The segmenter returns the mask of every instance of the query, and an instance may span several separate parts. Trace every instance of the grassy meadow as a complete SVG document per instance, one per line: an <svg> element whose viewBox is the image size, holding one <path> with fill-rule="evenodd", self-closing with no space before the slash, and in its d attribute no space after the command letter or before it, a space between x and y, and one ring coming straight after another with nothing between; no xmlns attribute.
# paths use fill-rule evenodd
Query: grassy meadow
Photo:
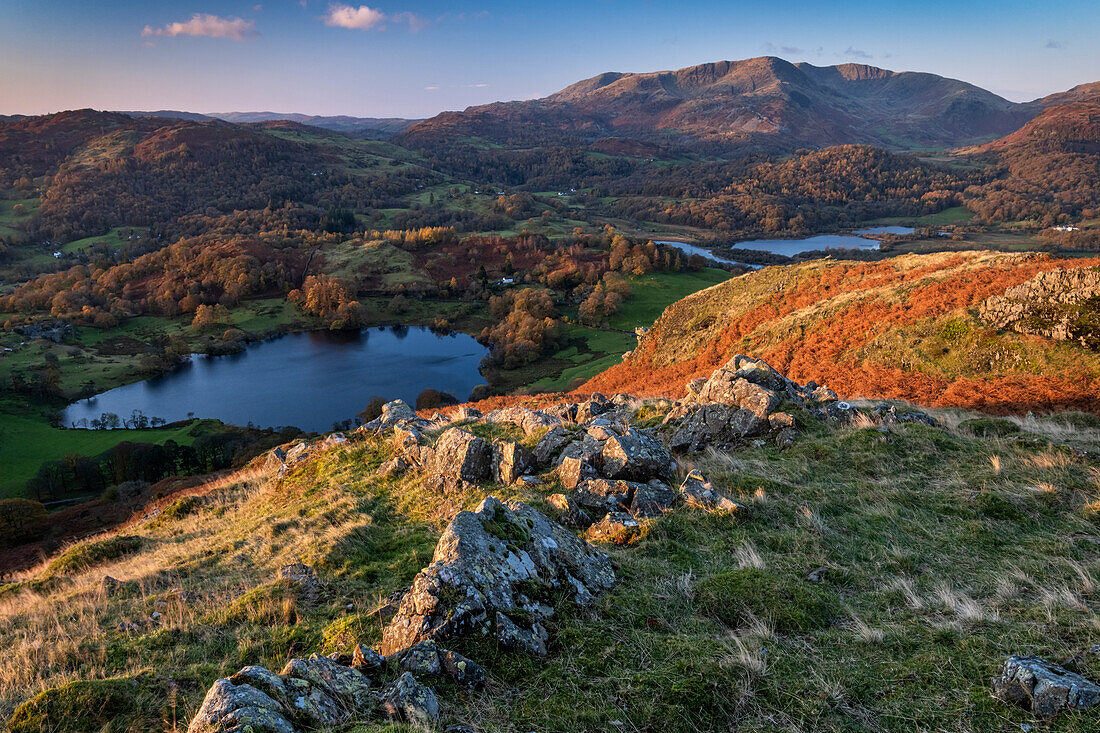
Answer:
<svg viewBox="0 0 1100 733"><path fill-rule="evenodd" d="M450 644L485 667L490 679L484 691L441 690L445 722L469 724L486 733L537 730L799 731L1018 730L1037 725L1029 713L991 698L989 680L1009 653L1034 653L1056 661L1082 653L1081 672L1100 676L1100 658L1085 653L1100 628L1100 468L1091 457L1100 446L1100 427L1088 415L1026 420L972 420L962 411L936 412L944 427L876 424L868 419L846 427L827 427L800 413L802 434L791 448L753 447L695 455L680 466L699 469L746 507L734 516L683 508L644 524L642 536L627 546L606 546L620 580L589 612L561 612L553 623L550 657L543 663L472 638ZM374 609L429 561L438 534L457 510L474 508L485 495L520 498L545 511L544 496L560 490L552 476L544 485L523 490L487 484L443 496L426 489L417 474L385 480L374 471L393 451L386 440L358 436L352 444L318 454L281 479L256 468L119 533L79 544L0 590L0 631L10 651L0 662L0 715L16 733L53 730L59 722L89 730L183 730L212 680L252 663L279 670L288 657L349 650L354 643L379 643L382 625ZM314 566L328 589L319 604L308 605L274 579L278 566L300 560ZM1064 715L1042 730L1083 732L1100 726L1100 712ZM103 575L134 582L124 593L104 594ZM396 731L402 728L363 722L348 731ZM121 622L138 624L135 632L118 631Z"/></svg>

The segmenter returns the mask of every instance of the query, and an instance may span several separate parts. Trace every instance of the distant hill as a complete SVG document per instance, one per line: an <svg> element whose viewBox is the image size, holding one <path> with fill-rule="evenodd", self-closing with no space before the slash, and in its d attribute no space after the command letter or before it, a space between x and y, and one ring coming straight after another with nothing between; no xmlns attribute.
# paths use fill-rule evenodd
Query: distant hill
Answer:
<svg viewBox="0 0 1100 733"><path fill-rule="evenodd" d="M706 376L737 353L754 354L801 382L814 380L850 397L895 397L925 405L967 407L999 414L1058 409L1100 410L1100 354L1073 344L991 329L975 315L978 306L1043 272L1099 266L1100 259L1057 259L1043 255L966 252L900 256L876 264L822 260L753 272L691 295L667 308L628 358L589 381L579 391L652 395L681 394L689 379Z"/></svg>
<svg viewBox="0 0 1100 733"><path fill-rule="evenodd" d="M1025 148L1034 154L1046 152L1077 153L1095 155L1100 154L1100 96L1091 100L1076 101L1049 107L1017 130L1002 138L984 145L966 149L967 153L996 152Z"/></svg>
<svg viewBox="0 0 1100 733"><path fill-rule="evenodd" d="M254 123L284 120L344 133L379 139L386 139L403 132L419 121L400 118L364 118L348 116L324 116L293 113L261 112L236 112L201 114L190 112L170 110L156 111L126 111L121 113L136 117L145 116L197 121L205 121L216 119L236 123Z"/></svg>
<svg viewBox="0 0 1100 733"><path fill-rule="evenodd" d="M897 72L859 64L819 67L806 63L793 64L772 56L736 61L720 61L672 71L645 73L608 72L579 82L543 99L495 103L442 114L414 125L398 138L410 144L427 144L447 138L477 136L500 142L535 142L549 139L622 137L653 141L703 142L787 149L863 142L894 149L953 147L1006 135L1040 112L1042 100L1023 104L1011 102L972 84L927 73Z"/></svg>
<svg viewBox="0 0 1100 733"><path fill-rule="evenodd" d="M1044 108L1076 102L1100 100L1100 81L1078 85L1066 91L1052 94L1034 101L1039 105Z"/></svg>

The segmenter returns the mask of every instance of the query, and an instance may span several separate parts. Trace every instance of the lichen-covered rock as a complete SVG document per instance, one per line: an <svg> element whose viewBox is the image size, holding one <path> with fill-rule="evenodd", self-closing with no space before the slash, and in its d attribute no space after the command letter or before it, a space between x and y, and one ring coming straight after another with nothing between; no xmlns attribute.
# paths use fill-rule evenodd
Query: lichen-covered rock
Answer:
<svg viewBox="0 0 1100 733"><path fill-rule="evenodd" d="M384 631L381 651L388 656L426 639L441 641L476 629L495 633L503 618L524 632L539 636L540 620L554 614L554 608L529 595L544 585L548 590L567 589L573 603L584 607L615 582L609 558L567 530L521 502L513 501L506 506L494 497L487 497L475 512L459 512L444 532L436 548L432 563L416 576L396 615Z"/></svg>
<svg viewBox="0 0 1100 733"><path fill-rule="evenodd" d="M402 474L409 470L410 465L403 456L398 456L384 462L379 466L378 473L384 477L394 477Z"/></svg>
<svg viewBox="0 0 1100 733"><path fill-rule="evenodd" d="M580 424L584 424L588 422L592 419L613 409L615 405L609 401L602 395L597 393L592 395L589 400L578 404L575 421Z"/></svg>
<svg viewBox="0 0 1100 733"><path fill-rule="evenodd" d="M405 425L396 426L393 431L392 440L394 447L400 451L419 445L423 440L423 435L420 429L413 425Z"/></svg>
<svg viewBox="0 0 1100 733"><path fill-rule="evenodd" d="M263 692L281 705L283 715L301 726L312 728L325 728L343 724L350 716L345 706L322 688L314 685L307 680L279 675L259 666L247 666L229 678L234 685L248 685Z"/></svg>
<svg viewBox="0 0 1100 733"><path fill-rule="evenodd" d="M442 670L439 654L439 650L434 641L430 640L423 640L415 645L392 656L389 660L389 665L416 675L439 675Z"/></svg>
<svg viewBox="0 0 1100 733"><path fill-rule="evenodd" d="M780 412L775 412L767 417L769 428L774 431L795 427L795 420L793 416L788 413Z"/></svg>
<svg viewBox="0 0 1100 733"><path fill-rule="evenodd" d="M494 480L500 483L510 485L516 482L520 477L529 473L534 470L537 464L533 452L521 444L508 441L496 441L493 445L493 466Z"/></svg>
<svg viewBox="0 0 1100 733"><path fill-rule="evenodd" d="M610 438L605 442L601 454L602 462L601 473L608 478L646 481L655 477L667 477L671 474L672 457L668 449L652 433L643 429L631 428L619 436Z"/></svg>
<svg viewBox="0 0 1100 733"><path fill-rule="evenodd" d="M637 489L645 484L620 480L592 479L581 482L571 496L578 504L595 517L601 517L610 511L624 510L630 505Z"/></svg>
<svg viewBox="0 0 1100 733"><path fill-rule="evenodd" d="M387 661L388 667L411 673L418 678L445 675L455 682L471 686L484 684L484 671L475 662L456 652L439 647L433 640L424 640L406 650L395 653Z"/></svg>
<svg viewBox="0 0 1100 733"><path fill-rule="evenodd" d="M468 406L461 406L454 412L454 421L470 421L482 418L482 413L475 408Z"/></svg>
<svg viewBox="0 0 1100 733"><path fill-rule="evenodd" d="M558 467L557 472L563 486L570 489L574 489L583 482L599 477L599 472L588 457L581 458L575 457L564 457Z"/></svg>
<svg viewBox="0 0 1100 733"><path fill-rule="evenodd" d="M605 424L603 421L593 421L589 426L586 432L589 436L597 441L603 442L613 437L618 437L621 433L613 427L609 422Z"/></svg>
<svg viewBox="0 0 1100 733"><path fill-rule="evenodd" d="M536 445L534 452L536 459L540 465L550 465L564 447L576 439L578 433L560 425L552 428L542 437Z"/></svg>
<svg viewBox="0 0 1100 733"><path fill-rule="evenodd" d="M530 624L530 628L520 626L510 618L498 611L494 617L494 634L497 641L500 645L506 648L527 653L533 656L545 656L547 652L548 631L537 621Z"/></svg>
<svg viewBox="0 0 1100 733"><path fill-rule="evenodd" d="M775 444L781 448L787 448L794 444L798 436L798 432L792 428L783 428L776 433L775 438Z"/></svg>
<svg viewBox="0 0 1100 733"><path fill-rule="evenodd" d="M356 644L352 657L352 666L361 672L366 673L380 668L385 665L385 658L372 648L363 644Z"/></svg>
<svg viewBox="0 0 1100 733"><path fill-rule="evenodd" d="M413 725L433 726L440 717L439 704L434 692L429 688L418 683L410 672L403 672L397 680L383 688L380 697L381 707L388 717Z"/></svg>
<svg viewBox="0 0 1100 733"><path fill-rule="evenodd" d="M1040 335L1050 339L1076 341L1086 348L1100 349L1100 334L1091 320L1083 316L1096 312L1096 301L1100 296L1100 268L1058 269L1040 273L1026 282L1008 289L1002 295L990 297L978 307L979 316L987 324L996 329L1009 329L1024 333Z"/></svg>
<svg viewBox="0 0 1100 733"><path fill-rule="evenodd" d="M575 422L578 408L577 403L561 403L541 409L543 413L564 423Z"/></svg>
<svg viewBox="0 0 1100 733"><path fill-rule="evenodd" d="M440 650L440 659L444 673L455 682L471 686L480 686L484 684L485 674L480 665L462 655L450 650Z"/></svg>
<svg viewBox="0 0 1100 733"><path fill-rule="evenodd" d="M456 428L450 428L441 435L435 445L435 472L441 475L453 476L472 482L489 479L492 467L492 449L485 440L467 431Z"/></svg>
<svg viewBox="0 0 1100 733"><path fill-rule="evenodd" d="M278 573L278 579L297 587L300 598L306 601L316 601L321 591L321 584L312 567L301 563L293 563L281 567Z"/></svg>
<svg viewBox="0 0 1100 733"><path fill-rule="evenodd" d="M281 704L263 692L247 684L234 685L227 679L217 679L208 692L200 708L188 727L188 733L296 733L296 728L286 716Z"/></svg>
<svg viewBox="0 0 1100 733"><path fill-rule="evenodd" d="M629 507L630 514L637 519L645 519L658 517L673 509L677 502L678 497L671 487L660 481L655 479L643 484L639 484L635 489Z"/></svg>
<svg viewBox="0 0 1100 733"><path fill-rule="evenodd" d="M543 429L550 428L560 423L561 419L521 406L514 406L489 412L484 416L483 421L491 423L506 423L513 424L521 428L525 434L530 435Z"/></svg>
<svg viewBox="0 0 1100 733"><path fill-rule="evenodd" d="M593 519L579 504L569 497L560 493L547 496L546 501L555 511L559 522L568 527L584 529L593 524Z"/></svg>
<svg viewBox="0 0 1100 733"><path fill-rule="evenodd" d="M374 703L370 688L370 680L356 669L341 665L328 657L313 655L306 659L291 659L280 673L282 677L306 681L314 688L320 690L340 703L341 709L363 714L373 709Z"/></svg>
<svg viewBox="0 0 1100 733"><path fill-rule="evenodd" d="M636 537L640 530L640 522L628 513L624 512L609 512L601 521L594 524L588 529L586 534L588 538L594 541L607 542L618 544L626 544Z"/></svg>
<svg viewBox="0 0 1100 733"><path fill-rule="evenodd" d="M666 419L666 423L674 424L676 428L669 442L669 447L674 451L691 453L700 451L707 445L724 446L736 443L746 438L766 432L769 423L749 410L723 404L706 404L687 408L669 415Z"/></svg>
<svg viewBox="0 0 1100 733"><path fill-rule="evenodd" d="M740 510L741 506L716 488L704 477L696 471L692 471L687 476L680 487L680 492L688 505L709 510L723 510L731 513Z"/></svg>
<svg viewBox="0 0 1100 733"><path fill-rule="evenodd" d="M424 488L437 494L462 493L475 488L475 484L457 476L446 474L433 473L427 476L423 479L423 484Z"/></svg>
<svg viewBox="0 0 1100 733"><path fill-rule="evenodd" d="M598 440L587 434L583 434L579 440L574 440L566 445L561 451L555 462L559 465L568 458L586 459L595 466L599 461L599 456L604 445Z"/></svg>
<svg viewBox="0 0 1100 733"><path fill-rule="evenodd" d="M1001 699L1027 707L1038 717L1053 717L1066 710L1085 710L1100 704L1100 686L1077 674L1037 657L1012 655L1005 661L1001 674L993 679L994 694Z"/></svg>
<svg viewBox="0 0 1100 733"><path fill-rule="evenodd" d="M832 390L824 386L815 386L813 390L809 392L809 398L814 402L821 404L830 404L838 401L838 395Z"/></svg>

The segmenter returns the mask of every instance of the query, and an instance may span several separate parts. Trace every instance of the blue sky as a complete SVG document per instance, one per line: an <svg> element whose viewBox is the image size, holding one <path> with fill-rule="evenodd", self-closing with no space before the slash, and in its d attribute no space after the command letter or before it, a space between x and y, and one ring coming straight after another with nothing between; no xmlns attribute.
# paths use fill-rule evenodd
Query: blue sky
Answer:
<svg viewBox="0 0 1100 733"><path fill-rule="evenodd" d="M0 5L0 114L48 112L81 107L104 109L183 109L202 112L274 110L282 112L418 117L485 102L541 96L602 71L646 71L677 68L709 61L770 55L822 65L853 61L899 70L927 71L968 81L1019 101L1100 79L1100 4L1094 0L969 2L925 1L829 2L763 1L559 0L555 2L445 2L434 0L374 0L331 3L327 0L193 1L114 0L1 0Z"/></svg>

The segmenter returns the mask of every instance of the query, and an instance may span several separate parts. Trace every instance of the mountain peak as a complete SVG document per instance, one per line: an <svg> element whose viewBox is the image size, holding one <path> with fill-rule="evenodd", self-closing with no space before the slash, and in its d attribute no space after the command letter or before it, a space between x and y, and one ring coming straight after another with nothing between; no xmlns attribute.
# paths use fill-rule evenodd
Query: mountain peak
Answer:
<svg viewBox="0 0 1100 733"><path fill-rule="evenodd" d="M805 63L794 64L773 55L746 59L714 61L674 70L635 73L607 72L582 80L542 99L491 104L443 114L413 126L402 138L412 145L463 137L480 137L500 142L545 141L549 139L623 137L642 141L785 149L855 143L871 144L895 149L942 148L985 142L1013 131L1035 114L1035 106L1014 104L974 85L928 73L893 71L855 62L823 67Z"/></svg>

